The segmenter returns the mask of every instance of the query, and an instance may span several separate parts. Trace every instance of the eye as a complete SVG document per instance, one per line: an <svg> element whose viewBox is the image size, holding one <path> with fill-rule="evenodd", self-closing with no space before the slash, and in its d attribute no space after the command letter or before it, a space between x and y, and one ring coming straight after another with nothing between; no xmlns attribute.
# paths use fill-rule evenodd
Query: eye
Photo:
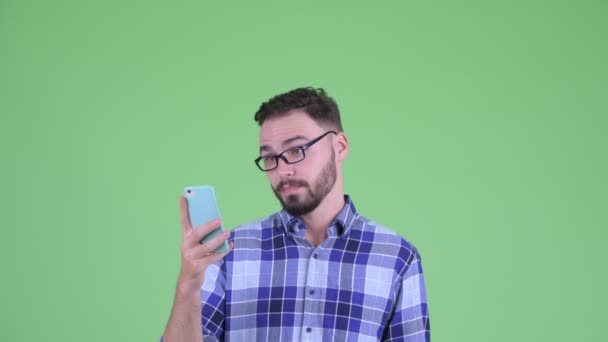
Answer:
<svg viewBox="0 0 608 342"><path fill-rule="evenodd" d="M262 161L266 163L269 162L273 161L275 158L276 157L272 155L268 155L266 156L262 156Z"/></svg>
<svg viewBox="0 0 608 342"><path fill-rule="evenodd" d="M293 148L289 150L285 153L291 157L296 157L301 156L302 152L303 151L299 148Z"/></svg>

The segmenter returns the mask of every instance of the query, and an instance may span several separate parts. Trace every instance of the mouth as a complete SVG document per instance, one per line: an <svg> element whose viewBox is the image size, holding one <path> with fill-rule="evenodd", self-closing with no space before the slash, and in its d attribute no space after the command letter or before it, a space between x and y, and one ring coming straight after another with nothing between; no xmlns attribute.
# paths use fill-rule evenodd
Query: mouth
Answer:
<svg viewBox="0 0 608 342"><path fill-rule="evenodd" d="M299 188L300 190L300 186L294 185L284 185L286 186L282 186L279 191L284 194L290 194L297 191Z"/></svg>

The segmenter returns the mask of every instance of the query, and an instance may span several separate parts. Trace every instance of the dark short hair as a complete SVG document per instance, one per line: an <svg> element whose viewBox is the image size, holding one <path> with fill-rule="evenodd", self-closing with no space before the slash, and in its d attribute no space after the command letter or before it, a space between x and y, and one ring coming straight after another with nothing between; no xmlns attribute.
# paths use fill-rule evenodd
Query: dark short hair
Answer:
<svg viewBox="0 0 608 342"><path fill-rule="evenodd" d="M266 102L262 103L255 115L254 119L261 127L265 120L274 117L279 117L288 114L291 110L299 109L305 112L314 120L319 124L326 124L339 131L343 131L338 107L335 101L322 88L304 87L295 89L285 93L277 95Z"/></svg>

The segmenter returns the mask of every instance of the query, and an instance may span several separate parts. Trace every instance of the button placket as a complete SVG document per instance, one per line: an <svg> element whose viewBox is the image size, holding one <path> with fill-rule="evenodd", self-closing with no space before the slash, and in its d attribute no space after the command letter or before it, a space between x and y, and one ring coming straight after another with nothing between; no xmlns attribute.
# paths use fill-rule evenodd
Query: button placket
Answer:
<svg viewBox="0 0 608 342"><path fill-rule="evenodd" d="M304 290L304 315L302 323L302 327L304 335L304 340L308 341L316 337L317 332L312 329L322 323L318 321L319 317L320 303L315 299L317 299L315 295L318 295L317 287L320 281L316 278L322 270L318 268L321 264L318 263L318 253L316 248L312 248L312 252L308 260L308 268Z"/></svg>
<svg viewBox="0 0 608 342"><path fill-rule="evenodd" d="M318 254L316 250L317 250L316 248L313 252L312 256L314 260L310 260L313 261L317 261L318 259ZM311 296L315 294L315 289L313 288L309 288L308 293Z"/></svg>

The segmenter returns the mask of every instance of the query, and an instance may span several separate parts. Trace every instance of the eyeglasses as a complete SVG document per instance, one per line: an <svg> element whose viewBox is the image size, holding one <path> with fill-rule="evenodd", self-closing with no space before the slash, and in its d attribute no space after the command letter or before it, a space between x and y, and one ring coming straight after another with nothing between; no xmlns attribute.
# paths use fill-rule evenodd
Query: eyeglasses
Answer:
<svg viewBox="0 0 608 342"><path fill-rule="evenodd" d="M284 151L277 155L260 156L254 161L260 170L266 172L274 169L278 167L279 159L283 160L287 164L294 164L299 162L305 159L305 150L307 149L319 141L324 137L330 133L337 134L337 131L329 131L314 139L306 144L301 146L293 147Z"/></svg>

